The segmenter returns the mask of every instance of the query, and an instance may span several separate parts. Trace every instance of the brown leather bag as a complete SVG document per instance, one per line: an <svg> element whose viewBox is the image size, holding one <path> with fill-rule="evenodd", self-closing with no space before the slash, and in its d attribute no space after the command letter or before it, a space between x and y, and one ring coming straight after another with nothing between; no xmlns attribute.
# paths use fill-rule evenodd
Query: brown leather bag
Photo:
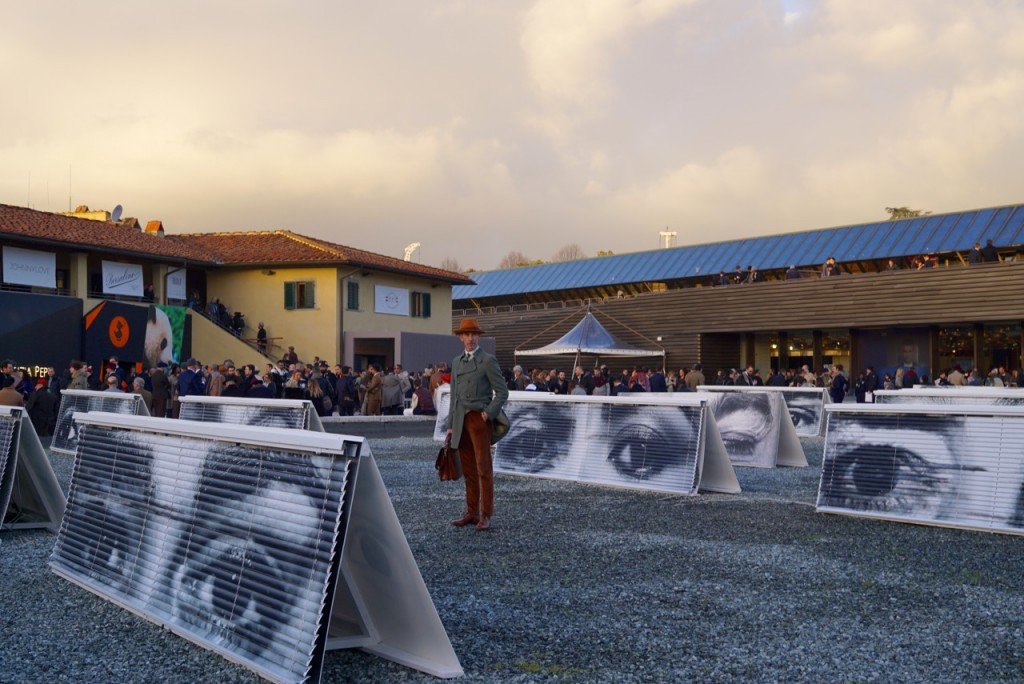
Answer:
<svg viewBox="0 0 1024 684"><path fill-rule="evenodd" d="M435 465L440 481L453 481L461 479L463 475L461 460L458 451L452 448L450 437L448 437L439 451L436 460Z"/></svg>

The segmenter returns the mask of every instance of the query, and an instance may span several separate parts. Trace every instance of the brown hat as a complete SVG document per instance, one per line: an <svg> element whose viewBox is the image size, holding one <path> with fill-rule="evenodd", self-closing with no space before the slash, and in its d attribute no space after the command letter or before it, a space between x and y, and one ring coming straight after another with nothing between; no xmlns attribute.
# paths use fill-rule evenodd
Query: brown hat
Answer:
<svg viewBox="0 0 1024 684"><path fill-rule="evenodd" d="M472 318L465 318L460 321L459 327L454 330L453 334L457 335L465 333L470 333L483 334L483 330L479 328L476 319Z"/></svg>

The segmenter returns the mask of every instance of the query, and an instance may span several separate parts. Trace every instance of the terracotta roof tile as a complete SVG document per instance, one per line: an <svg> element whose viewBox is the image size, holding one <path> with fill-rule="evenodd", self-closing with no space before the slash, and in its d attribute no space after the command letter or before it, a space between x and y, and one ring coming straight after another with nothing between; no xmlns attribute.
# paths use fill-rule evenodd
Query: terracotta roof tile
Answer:
<svg viewBox="0 0 1024 684"><path fill-rule="evenodd" d="M78 244L84 247L159 259L162 258L212 264L213 260L200 247L184 242L169 241L127 225L72 217L15 206L0 204L0 237L14 237L28 241L55 244Z"/></svg>
<svg viewBox="0 0 1024 684"><path fill-rule="evenodd" d="M460 285L474 285L474 281L464 275L371 252L300 235L286 230L175 234L162 237L139 229L138 222L131 225L78 218L20 207L0 204L0 238L9 237L47 244L71 244L93 249L160 259L184 260L207 265L337 264L348 265L433 279Z"/></svg>
<svg viewBox="0 0 1024 684"><path fill-rule="evenodd" d="M435 279L455 284L473 284L472 280L464 275L371 252L297 234L287 230L175 234L164 239L191 245L225 265L288 264L347 264L379 270Z"/></svg>

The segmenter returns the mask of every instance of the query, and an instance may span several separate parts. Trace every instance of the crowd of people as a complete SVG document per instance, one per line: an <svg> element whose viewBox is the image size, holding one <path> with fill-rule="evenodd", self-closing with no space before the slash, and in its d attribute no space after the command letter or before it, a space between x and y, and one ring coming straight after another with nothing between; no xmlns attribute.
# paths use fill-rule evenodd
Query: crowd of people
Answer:
<svg viewBox="0 0 1024 684"><path fill-rule="evenodd" d="M534 390L561 394L616 395L621 393L694 391L700 385L797 387L816 387L827 389L834 402L843 402L851 392L858 403L870 402L873 392L882 389L904 389L915 385L1024 387L1024 380L1019 369L1009 371L1003 366L993 367L987 375L974 370L965 373L960 365L940 372L934 381L927 375L918 375L913 367L901 368L879 377L870 365L852 378L841 363L814 372L807 364L797 369L771 369L765 374L752 366L741 369L720 369L706 377L700 364L666 372L658 368L634 367L620 371L610 370L606 364L589 371L578 365L569 377L564 370L533 369L527 372L517 364L508 375L509 390Z"/></svg>
<svg viewBox="0 0 1024 684"><path fill-rule="evenodd" d="M410 373L399 364L385 368L372 365L361 371L315 358L311 363L300 363L292 347L277 363L236 365L230 358L221 363L202 365L192 357L183 364L163 365L137 372L113 356L99 369L80 361L72 361L62 372L50 367L35 378L9 360L0 364L0 405L24 406L40 436L53 434L62 389L83 389L138 393L153 416L178 417L180 396L197 395L310 400L319 416L388 415L436 415L440 389L450 383L451 375L444 361ZM550 392L559 394L613 396L623 393L696 391L699 385L722 385L825 388L835 402L842 402L851 393L857 402L870 402L878 389L902 389L918 385L1024 387L1021 370L998 366L983 374L975 370L964 371L960 365L939 372L934 380L908 366L880 376L869 366L852 378L840 363L814 372L807 364L798 369L760 371L752 366L741 369L719 369L705 376L701 364L669 371L641 366L612 371L606 364L589 370L577 365L570 374L564 370L536 368L526 372L520 364L503 373L509 390Z"/></svg>
<svg viewBox="0 0 1024 684"><path fill-rule="evenodd" d="M738 263L733 272L720 271L712 280L712 285L716 287L757 283L765 280L764 274L752 265L748 265L745 269ZM829 256L819 269L799 269L795 264L788 267L783 276L786 281L812 277L828 278L842 275L843 270L834 257ZM900 270L922 270L939 267L939 260L933 252L909 258L888 259L884 270L888 272ZM964 261L969 265L1001 261L998 250L990 239L983 248L979 242L975 242Z"/></svg>

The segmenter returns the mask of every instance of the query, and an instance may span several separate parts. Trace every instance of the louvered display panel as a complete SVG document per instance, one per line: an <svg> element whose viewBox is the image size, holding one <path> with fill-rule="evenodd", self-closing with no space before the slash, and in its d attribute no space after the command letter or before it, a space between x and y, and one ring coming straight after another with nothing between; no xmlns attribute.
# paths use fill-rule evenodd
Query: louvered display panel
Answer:
<svg viewBox="0 0 1024 684"><path fill-rule="evenodd" d="M696 493L700 482L699 464L704 444L704 405L699 401L680 400L673 405L668 398L658 401L632 397L594 397L553 395L530 392L514 392L503 408L511 421L511 430L497 446L494 455L494 469L499 472L598 484L690 494Z"/></svg>
<svg viewBox="0 0 1024 684"><path fill-rule="evenodd" d="M908 403L931 404L981 404L1015 406L1024 404L1024 389L1010 388L967 387L965 388L916 388L909 390L883 390L875 393L875 403Z"/></svg>
<svg viewBox="0 0 1024 684"><path fill-rule="evenodd" d="M437 412L435 423L434 441L444 441L447 431L445 424L449 412L451 395L450 392L450 386L446 385L438 393L438 399L436 408Z"/></svg>
<svg viewBox="0 0 1024 684"><path fill-rule="evenodd" d="M8 510L11 501L16 473L16 457L18 446L17 439L17 431L20 426L20 415L10 414L0 414L0 523L5 522L8 516L14 514Z"/></svg>
<svg viewBox="0 0 1024 684"><path fill-rule="evenodd" d="M1024 408L969 405L892 404L888 405L830 406L817 509L821 511L910 522L1020 534L1024 532L1024 460L1021 446L1024 442Z"/></svg>
<svg viewBox="0 0 1024 684"><path fill-rule="evenodd" d="M715 417L726 451L733 466L774 467L778 459L781 420L789 421L784 402L779 394L759 392L711 393L709 400L709 406Z"/></svg>
<svg viewBox="0 0 1024 684"><path fill-rule="evenodd" d="M315 681L319 676L343 536L342 513L350 492L352 459L307 446L317 434L147 419L145 429L117 427L101 414L84 417L67 508L50 565L59 574L251 669L273 682ZM345 442L345 452L358 456L359 442ZM166 432L153 425L174 423Z"/></svg>
<svg viewBox="0 0 1024 684"><path fill-rule="evenodd" d="M140 395L111 392L101 392L85 390L64 390L61 394L61 400L57 422L51 444L51 450L70 454L75 452L78 438L77 429L72 418L74 413L96 411L111 413L148 415Z"/></svg>
<svg viewBox="0 0 1024 684"><path fill-rule="evenodd" d="M783 397L796 433L800 436L818 436L822 434L824 429L824 406L831 402L827 391L821 388L785 387L770 387L764 386L750 387L708 385L698 386L698 391L719 392L736 392L740 393L757 392L778 393Z"/></svg>
<svg viewBox="0 0 1024 684"><path fill-rule="evenodd" d="M181 403L180 418L197 421L275 427L307 430L310 426L309 410L313 407L308 402L281 400L256 400L241 398L213 397L187 397Z"/></svg>

